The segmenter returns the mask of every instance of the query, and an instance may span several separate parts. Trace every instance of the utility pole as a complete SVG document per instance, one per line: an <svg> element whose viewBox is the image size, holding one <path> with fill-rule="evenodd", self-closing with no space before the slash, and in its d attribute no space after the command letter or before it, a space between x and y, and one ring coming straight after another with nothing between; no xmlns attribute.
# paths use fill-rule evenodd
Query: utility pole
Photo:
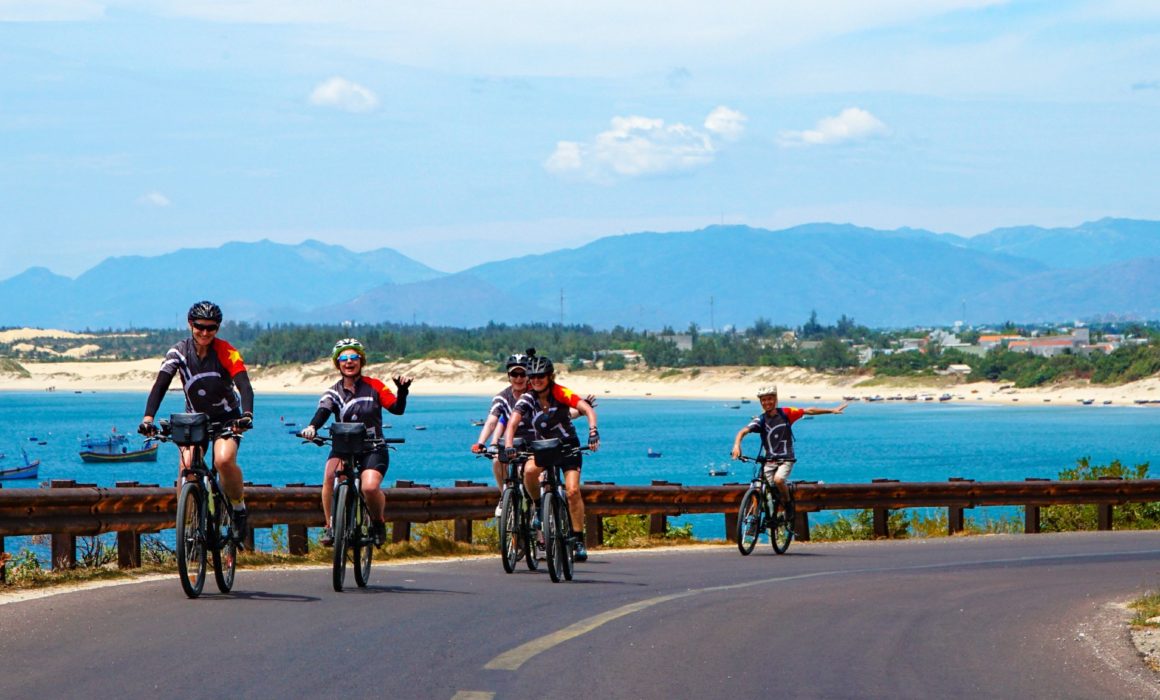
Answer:
<svg viewBox="0 0 1160 700"><path fill-rule="evenodd" d="M559 323L561 327L563 326L564 316L564 292L562 288L560 289L559 308Z"/></svg>
<svg viewBox="0 0 1160 700"><path fill-rule="evenodd" d="M714 297L710 296L710 327L713 333L715 333L715 326L714 303Z"/></svg>

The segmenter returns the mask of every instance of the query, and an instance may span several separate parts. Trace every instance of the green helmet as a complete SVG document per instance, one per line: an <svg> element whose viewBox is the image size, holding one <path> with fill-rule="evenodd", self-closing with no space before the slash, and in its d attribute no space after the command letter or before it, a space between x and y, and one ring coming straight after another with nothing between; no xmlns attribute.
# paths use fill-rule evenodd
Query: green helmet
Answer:
<svg viewBox="0 0 1160 700"><path fill-rule="evenodd" d="M357 353L361 358L364 365L366 362L366 354L365 349L361 342L354 338L344 338L335 343L332 352L332 361L337 368L338 366L338 358L344 351L351 350Z"/></svg>

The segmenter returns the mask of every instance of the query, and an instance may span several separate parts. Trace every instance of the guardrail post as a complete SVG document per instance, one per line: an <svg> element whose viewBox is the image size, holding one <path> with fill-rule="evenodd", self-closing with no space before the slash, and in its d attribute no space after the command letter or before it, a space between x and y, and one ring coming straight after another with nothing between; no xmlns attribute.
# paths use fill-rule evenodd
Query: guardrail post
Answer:
<svg viewBox="0 0 1160 700"><path fill-rule="evenodd" d="M287 524L288 553L293 556L304 556L308 554L309 549L308 526L299 524ZM287 487L305 487L306 483L295 483L293 484L286 484Z"/></svg>
<svg viewBox="0 0 1160 700"><path fill-rule="evenodd" d="M1099 531L1109 531L1113 529L1113 517L1114 505L1110 503L1101 503L1096 505L1097 513L1097 526Z"/></svg>
<svg viewBox="0 0 1160 700"><path fill-rule="evenodd" d="M117 531L118 568L141 568L141 540L140 533L123 531ZM127 488L140 486L138 481L116 481L115 488Z"/></svg>
<svg viewBox="0 0 1160 700"><path fill-rule="evenodd" d="M8 558L5 549L5 544L4 537L0 535L0 583L7 583L6 574L6 565ZM0 482L0 490L4 485Z"/></svg>
<svg viewBox="0 0 1160 700"><path fill-rule="evenodd" d="M1025 513L1025 526L1024 530L1025 534L1037 534L1041 532L1041 507L1038 505L1027 505L1024 507ZM1049 481L1049 479L1031 477L1024 480L1030 482L1043 481Z"/></svg>
<svg viewBox="0 0 1160 700"><path fill-rule="evenodd" d="M397 543L411 540L411 522L404 520L391 520L391 539L392 543ZM407 480L398 480L394 483L396 488L410 488L415 485L413 481Z"/></svg>
<svg viewBox="0 0 1160 700"><path fill-rule="evenodd" d="M794 530L795 538L799 541L805 542L810 540L809 524L808 519L808 512L804 511L795 510L794 517ZM736 520L736 513L733 518Z"/></svg>
<svg viewBox="0 0 1160 700"><path fill-rule="evenodd" d="M248 525L246 535L243 539L242 545L248 554L256 552L255 545L256 527L251 523ZM249 482L244 482L244 487L248 488L254 486L267 488L271 487L271 484L253 484ZM254 515L251 510L250 515Z"/></svg>
<svg viewBox="0 0 1160 700"><path fill-rule="evenodd" d="M738 522L738 515L736 511L724 513L725 533L725 539L729 542L736 543L736 534Z"/></svg>
<svg viewBox="0 0 1160 700"><path fill-rule="evenodd" d="M585 543L587 547L591 547L602 546L604 542L603 523L603 517L596 515L585 514Z"/></svg>
<svg viewBox="0 0 1160 700"><path fill-rule="evenodd" d="M53 533L51 537L51 566L52 570L63 569L74 569L76 565L76 535ZM50 488L68 488L77 486L75 480L50 480Z"/></svg>
<svg viewBox="0 0 1160 700"><path fill-rule="evenodd" d="M875 538L889 538L888 520L889 516L889 509L877 506L872 508L873 518L873 533ZM897 483L898 480L885 478L876 478L871 480L874 483Z"/></svg>
<svg viewBox="0 0 1160 700"><path fill-rule="evenodd" d="M649 515L649 535L663 537L667 532L667 516L662 513L655 513ZM663 480L652 480L652 486L663 486L670 485L670 482Z"/></svg>
<svg viewBox="0 0 1160 700"><path fill-rule="evenodd" d="M961 532L965 529L964 506L948 506L948 535L954 535ZM973 482L974 480L961 477L952 477L947 480L950 482Z"/></svg>
<svg viewBox="0 0 1160 700"><path fill-rule="evenodd" d="M454 519L454 541L471 544L472 540L472 520L464 518ZM455 485L457 487L486 486L486 484L478 483L468 480L456 480Z"/></svg>

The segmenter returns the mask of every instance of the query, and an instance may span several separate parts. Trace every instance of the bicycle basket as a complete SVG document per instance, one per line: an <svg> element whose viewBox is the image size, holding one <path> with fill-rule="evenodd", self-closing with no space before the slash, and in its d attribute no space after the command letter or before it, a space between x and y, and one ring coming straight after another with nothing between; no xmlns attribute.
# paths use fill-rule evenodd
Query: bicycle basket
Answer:
<svg viewBox="0 0 1160 700"><path fill-rule="evenodd" d="M366 426L362 423L349 423L339 422L331 425L330 430L334 452L340 454L360 454L366 452L365 441L367 437Z"/></svg>
<svg viewBox="0 0 1160 700"><path fill-rule="evenodd" d="M208 441L208 416L203 413L177 413L170 416L170 432L172 441L178 445L187 446L202 444Z"/></svg>
<svg viewBox="0 0 1160 700"><path fill-rule="evenodd" d="M560 439L555 438L533 441L531 445L537 467L545 468L554 466L559 462L563 452L563 445Z"/></svg>

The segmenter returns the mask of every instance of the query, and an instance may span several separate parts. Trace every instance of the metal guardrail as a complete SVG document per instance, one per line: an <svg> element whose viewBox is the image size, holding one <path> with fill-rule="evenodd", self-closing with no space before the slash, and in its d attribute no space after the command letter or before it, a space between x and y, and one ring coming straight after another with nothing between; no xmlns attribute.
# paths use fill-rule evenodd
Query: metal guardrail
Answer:
<svg viewBox="0 0 1160 700"><path fill-rule="evenodd" d="M886 479L864 484L827 484L799 482L796 490L798 539L809 540L808 513L826 510L873 509L875 536L888 537L887 520L890 510L919 507L946 507L949 534L964 529L963 510L979 506L1017 505L1025 507L1025 533L1038 532L1041 506L1096 504L1099 529L1111 529L1114 506L1130 503L1160 501L1160 479L1137 480L1055 481L1030 479L1022 482L978 482L956 478L947 482L903 483ZM128 567L140 566L140 535L173 528L176 508L176 490L172 487L146 486L120 481L115 488L55 480L48 489L0 489L0 555L4 536L51 534L53 568L76 566L76 537L118 532L118 565ZM724 513L726 539L733 539L739 503L748 485L692 486L656 481L646 487L589 482L582 487L586 506L586 536L591 546L603 542L603 517L627 514L649 514L651 534L664 534L667 517L696 513ZM496 487L470 482L457 482L457 486L438 488L401 481L393 488L384 489L394 542L410 539L410 524L452 519L456 540L471 541L471 521L491 519L498 496ZM308 548L307 527L321 527L320 487L299 484L280 487L247 485L246 496L252 529L287 525L290 553L305 554Z"/></svg>

